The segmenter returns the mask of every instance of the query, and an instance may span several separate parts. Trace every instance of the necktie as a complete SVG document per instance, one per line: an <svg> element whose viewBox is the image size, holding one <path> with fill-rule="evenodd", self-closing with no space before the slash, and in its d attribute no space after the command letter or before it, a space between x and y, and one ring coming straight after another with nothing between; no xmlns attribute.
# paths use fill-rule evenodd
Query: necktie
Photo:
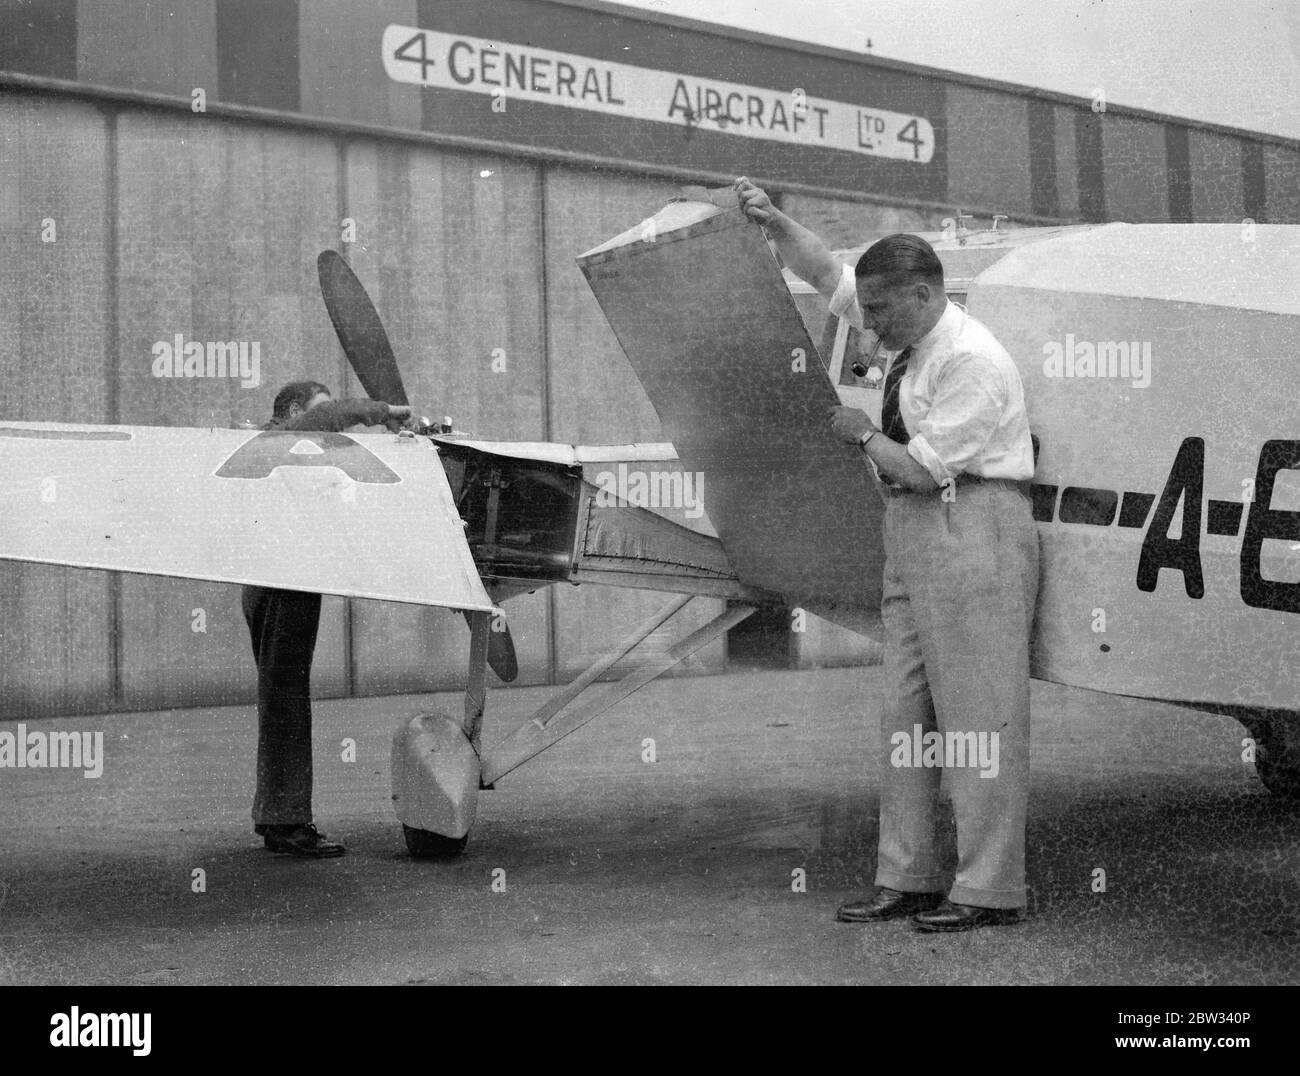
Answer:
<svg viewBox="0 0 1300 1076"><path fill-rule="evenodd" d="M912 351L910 345L895 357L885 381L883 393L881 430L887 438L901 444L907 444L910 438L902 418L899 405L901 385Z"/></svg>

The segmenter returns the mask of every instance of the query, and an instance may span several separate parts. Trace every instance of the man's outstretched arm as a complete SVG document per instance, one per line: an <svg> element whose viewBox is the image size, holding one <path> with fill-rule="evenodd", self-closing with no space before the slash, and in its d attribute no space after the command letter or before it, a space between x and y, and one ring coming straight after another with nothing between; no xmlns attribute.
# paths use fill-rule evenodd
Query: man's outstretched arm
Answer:
<svg viewBox="0 0 1300 1076"><path fill-rule="evenodd" d="M767 194L744 177L739 177L734 184L743 210L751 220L763 226L777 247L785 264L796 274L829 300L834 294L842 278L843 267L816 235L776 208Z"/></svg>
<svg viewBox="0 0 1300 1076"><path fill-rule="evenodd" d="M341 432L355 425L387 425L391 429L397 429L402 421L410 417L411 408L365 399L342 399L321 403L286 423L284 428L293 431L312 431Z"/></svg>

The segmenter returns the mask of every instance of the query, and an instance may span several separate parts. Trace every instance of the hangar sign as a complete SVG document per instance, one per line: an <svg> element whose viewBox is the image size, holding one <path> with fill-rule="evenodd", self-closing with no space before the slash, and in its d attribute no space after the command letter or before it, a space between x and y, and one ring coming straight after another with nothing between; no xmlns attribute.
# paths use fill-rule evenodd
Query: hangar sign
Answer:
<svg viewBox="0 0 1300 1076"><path fill-rule="evenodd" d="M590 111L636 119L690 127L715 127L723 133L925 164L933 157L935 137L931 123L923 117L814 97L798 87L783 91L681 74L506 42L494 42L417 28L389 24L383 33L381 47L385 71L394 81Z"/></svg>

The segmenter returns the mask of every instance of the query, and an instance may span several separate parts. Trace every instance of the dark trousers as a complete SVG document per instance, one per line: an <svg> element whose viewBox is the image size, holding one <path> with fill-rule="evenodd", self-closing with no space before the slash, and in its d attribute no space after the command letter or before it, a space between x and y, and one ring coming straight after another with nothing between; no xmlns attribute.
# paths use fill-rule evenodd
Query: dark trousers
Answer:
<svg viewBox="0 0 1300 1076"><path fill-rule="evenodd" d="M256 790L252 813L255 825L308 823L312 821L312 758L310 676L322 598L317 594L245 586L242 592L242 607L249 626L254 655L258 669L258 708L259 724Z"/></svg>

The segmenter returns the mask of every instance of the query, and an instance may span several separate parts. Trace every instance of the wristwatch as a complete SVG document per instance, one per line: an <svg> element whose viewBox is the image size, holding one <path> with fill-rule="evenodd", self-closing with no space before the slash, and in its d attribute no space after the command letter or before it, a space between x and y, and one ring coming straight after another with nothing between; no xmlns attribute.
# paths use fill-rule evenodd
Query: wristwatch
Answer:
<svg viewBox="0 0 1300 1076"><path fill-rule="evenodd" d="M860 438L858 444L865 454L867 444L871 438L881 431L877 428L873 427Z"/></svg>

